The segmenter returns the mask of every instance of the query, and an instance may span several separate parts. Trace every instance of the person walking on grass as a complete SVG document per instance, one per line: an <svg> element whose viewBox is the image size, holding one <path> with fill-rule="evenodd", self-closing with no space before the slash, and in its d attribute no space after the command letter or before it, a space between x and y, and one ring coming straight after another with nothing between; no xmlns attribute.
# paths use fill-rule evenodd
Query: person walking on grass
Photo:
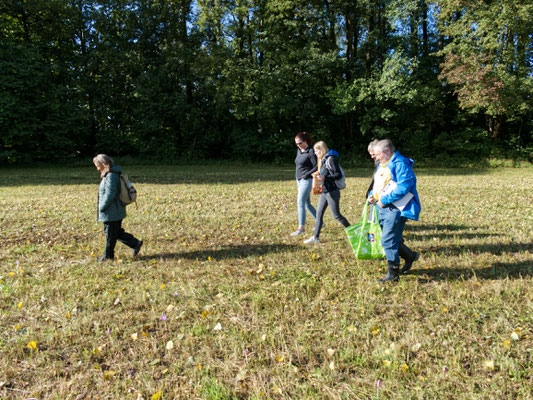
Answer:
<svg viewBox="0 0 533 400"><path fill-rule="evenodd" d="M390 140L386 139L378 142L374 147L374 153L379 165L374 175L374 183L372 191L367 199L369 203L378 205L379 222L382 229L382 244L388 264L387 274L379 281L383 282L399 280L400 273L405 274L411 269L412 265L419 257L419 253L413 251L406 246L402 238L405 225L407 219L418 220L421 209L421 206L417 190L417 180L412 168L414 161L403 156L395 150L394 146ZM405 260L404 266L400 272L400 257Z"/></svg>
<svg viewBox="0 0 533 400"><path fill-rule="evenodd" d="M126 210L119 198L121 185L120 180L121 167L114 164L113 159L105 154L100 154L93 158L93 162L96 168L100 173L101 180L98 192L98 221L103 222L106 239L106 245L104 253L97 261L104 261L114 259L114 251L117 240L123 243L133 249L133 256L136 256L139 252L143 243L122 228L122 221L126 216Z"/></svg>
<svg viewBox="0 0 533 400"><path fill-rule="evenodd" d="M367 149L369 154L371 158L374 162L374 172L372 176L372 179L365 195L365 200L369 195L372 190L374 182L374 174L379 164L380 163L376 160L374 150L374 146L380 141L377 139L375 139L371 142L370 142Z"/></svg>
<svg viewBox="0 0 533 400"><path fill-rule="evenodd" d="M295 143L298 149L295 161L296 167L296 176L298 195L297 199L298 217L298 229L291 234L291 236L297 236L305 233L306 211L316 220L316 211L311 202L310 195L312 187L312 174L317 171L317 159L312 146L313 142L311 136L306 132L299 132L295 138Z"/></svg>
<svg viewBox="0 0 533 400"><path fill-rule="evenodd" d="M319 141L314 145L314 149L318 162L318 170L313 174L319 182L322 182L322 192L318 200L317 208L317 212L314 231L314 235L308 239L304 241L305 244L320 243L319 237L323 224L323 217L326 209L329 205L333 217L342 225L345 227L351 226L347 219L341 214L339 209L340 199L340 192L335 181L341 178L342 176L338 160L338 152L329 149L323 141Z"/></svg>

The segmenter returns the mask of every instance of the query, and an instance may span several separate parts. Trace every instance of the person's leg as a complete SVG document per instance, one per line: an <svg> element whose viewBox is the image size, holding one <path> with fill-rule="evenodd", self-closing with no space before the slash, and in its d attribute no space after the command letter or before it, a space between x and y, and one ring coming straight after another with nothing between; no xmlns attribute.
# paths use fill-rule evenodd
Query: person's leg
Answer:
<svg viewBox="0 0 533 400"><path fill-rule="evenodd" d="M391 207L379 208L379 222L382 228L382 244L387 260L395 264L400 264L399 248L399 244L401 240L406 219L401 216L401 212L396 207L392 206Z"/></svg>
<svg viewBox="0 0 533 400"><path fill-rule="evenodd" d="M119 226L117 238L120 242L124 244L133 249L139 247L140 241L133 236L132 234L125 232L125 231L121 226L122 221L118 221L118 226Z"/></svg>
<svg viewBox="0 0 533 400"><path fill-rule="evenodd" d="M399 244L399 256L405 260L404 266L401 271L402 275L408 272L411 268L413 263L418 260L419 256L419 253L412 251L409 247L405 245L403 237Z"/></svg>
<svg viewBox="0 0 533 400"><path fill-rule="evenodd" d="M302 185L304 190L304 194L303 196L305 200L305 208L316 222L316 210L314 206L312 205L311 200L311 196L310 196L312 189L312 179L306 179L308 180L303 180L304 184Z"/></svg>
<svg viewBox="0 0 533 400"><path fill-rule="evenodd" d="M328 205L330 206L331 213L334 218L342 224L345 228L350 226L350 224L346 218L340 213L340 190L334 190L336 191L326 193Z"/></svg>
<svg viewBox="0 0 533 400"><path fill-rule="evenodd" d="M317 204L317 209L315 225L314 232L314 237L318 239L320 234L321 229L323 225L323 217L327 207L328 203L327 204L326 194L322 193L319 197Z"/></svg>
<svg viewBox="0 0 533 400"><path fill-rule="evenodd" d="M399 268L400 262L399 249L399 245L402 238L403 230L405 225L406 219L405 217L401 217L401 212L394 206L384 207L379 209L379 222L382 228L382 244L388 264L388 268L387 275L380 282L395 281L399 280Z"/></svg>
<svg viewBox="0 0 533 400"><path fill-rule="evenodd" d="M297 187L298 191L297 200L298 218L299 228L303 230L304 225L306 221L306 212L305 208L306 204L305 205L306 200L305 195L305 180L301 179L297 181Z"/></svg>
<svg viewBox="0 0 533 400"><path fill-rule="evenodd" d="M120 221L113 221L111 222L104 222L104 230L106 237L106 246L104 254L101 258L102 260L109 259L114 259L114 250L119 233L120 227Z"/></svg>

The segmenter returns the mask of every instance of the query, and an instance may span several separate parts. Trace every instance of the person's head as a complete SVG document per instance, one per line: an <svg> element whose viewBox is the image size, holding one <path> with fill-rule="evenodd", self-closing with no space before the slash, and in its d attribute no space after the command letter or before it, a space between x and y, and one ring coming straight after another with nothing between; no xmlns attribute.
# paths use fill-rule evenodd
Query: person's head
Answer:
<svg viewBox="0 0 533 400"><path fill-rule="evenodd" d="M369 143L368 147L368 151L372 159L375 159L375 156L374 149L376 145L379 141L378 139L375 139Z"/></svg>
<svg viewBox="0 0 533 400"><path fill-rule="evenodd" d="M395 148L391 140L387 139L383 139L377 143L374 147L375 159L381 163L381 164L385 164L391 158L395 151Z"/></svg>
<svg viewBox="0 0 533 400"><path fill-rule="evenodd" d="M295 143L300 150L306 150L309 146L313 144L313 141L311 137L308 133L304 131L305 132L299 132L295 137Z"/></svg>
<svg viewBox="0 0 533 400"><path fill-rule="evenodd" d="M93 162L98 171L102 173L104 172L108 172L110 168L113 164L114 163L113 159L105 154L99 154L93 158Z"/></svg>
<svg viewBox="0 0 533 400"><path fill-rule="evenodd" d="M324 141L319 141L313 146L317 159L320 160L327 154L329 150L327 146Z"/></svg>

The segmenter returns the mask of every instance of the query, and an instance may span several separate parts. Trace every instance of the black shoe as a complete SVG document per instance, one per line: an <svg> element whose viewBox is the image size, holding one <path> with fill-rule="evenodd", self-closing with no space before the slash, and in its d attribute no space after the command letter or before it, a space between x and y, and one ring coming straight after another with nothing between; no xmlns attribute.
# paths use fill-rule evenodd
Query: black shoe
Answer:
<svg viewBox="0 0 533 400"><path fill-rule="evenodd" d="M140 251L142 244L143 246L143 241L139 241L139 243L138 247L136 247L133 251L133 257L135 257Z"/></svg>
<svg viewBox="0 0 533 400"><path fill-rule="evenodd" d="M97 261L102 262L113 260L114 259L106 256L101 256L97 258Z"/></svg>
<svg viewBox="0 0 533 400"><path fill-rule="evenodd" d="M420 254L416 252L414 252L414 258L410 260L405 260L405 262L404 266L401 270L401 274L407 274L410 270L412 266L413 263L419 259Z"/></svg>
<svg viewBox="0 0 533 400"><path fill-rule="evenodd" d="M390 281L396 282L399 281L399 266L400 265L389 262L388 265L388 270L386 276L379 280L379 282L384 283Z"/></svg>

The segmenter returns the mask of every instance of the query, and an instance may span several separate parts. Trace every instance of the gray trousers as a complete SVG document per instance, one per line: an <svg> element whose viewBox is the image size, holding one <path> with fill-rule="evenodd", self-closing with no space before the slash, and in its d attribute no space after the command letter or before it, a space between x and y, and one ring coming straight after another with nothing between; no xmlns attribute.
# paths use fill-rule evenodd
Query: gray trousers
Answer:
<svg viewBox="0 0 533 400"><path fill-rule="evenodd" d="M332 192L322 193L318 199L317 208L316 221L315 223L314 236L319 239L320 232L323 225L323 217L327 207L330 207L332 216L342 225L347 228L350 224L346 218L341 214L339 210L340 196L340 190L335 190Z"/></svg>

